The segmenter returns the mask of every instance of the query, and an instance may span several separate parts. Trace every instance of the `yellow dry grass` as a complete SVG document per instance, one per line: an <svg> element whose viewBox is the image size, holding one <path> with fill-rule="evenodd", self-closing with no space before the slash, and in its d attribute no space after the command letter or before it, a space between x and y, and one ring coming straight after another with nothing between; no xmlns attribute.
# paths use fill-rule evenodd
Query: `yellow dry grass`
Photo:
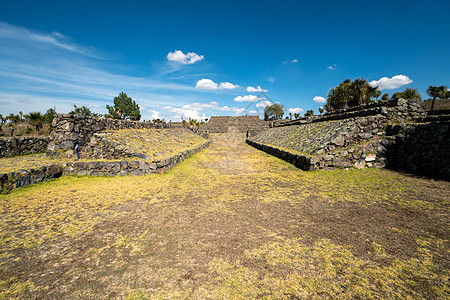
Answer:
<svg viewBox="0 0 450 300"><path fill-rule="evenodd" d="M38 298L44 296L59 298L193 299L281 299L304 298L352 299L357 298L447 298L450 292L448 262L449 252L448 229L444 225L448 215L448 199L450 188L447 183L409 177L386 170L340 170L325 172L304 172L276 158L254 149L239 141L222 140L216 137L214 144L164 175L130 176L113 178L93 177L67 177L19 190L0 197L0 298ZM347 220L349 209L359 212ZM41 262L40 270L26 267Z"/></svg>

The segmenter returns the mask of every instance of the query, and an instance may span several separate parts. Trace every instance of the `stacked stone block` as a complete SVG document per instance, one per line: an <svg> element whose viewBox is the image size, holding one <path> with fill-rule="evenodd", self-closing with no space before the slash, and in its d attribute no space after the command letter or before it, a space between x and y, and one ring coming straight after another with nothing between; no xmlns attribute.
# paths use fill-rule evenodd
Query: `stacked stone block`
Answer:
<svg viewBox="0 0 450 300"><path fill-rule="evenodd" d="M50 141L49 137L9 137L7 138L0 138L0 157L7 157L24 155L29 154L41 153L47 151L47 146Z"/></svg>

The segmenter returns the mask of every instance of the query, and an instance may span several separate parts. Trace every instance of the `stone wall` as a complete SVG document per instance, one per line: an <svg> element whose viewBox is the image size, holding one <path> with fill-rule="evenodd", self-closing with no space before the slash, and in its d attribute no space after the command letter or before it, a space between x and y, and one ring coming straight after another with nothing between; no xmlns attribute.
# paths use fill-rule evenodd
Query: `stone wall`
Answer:
<svg viewBox="0 0 450 300"><path fill-rule="evenodd" d="M387 144L384 140L384 130L388 123L388 119L380 114L376 116L362 117L350 119L281 127L275 127L265 131L254 137L249 138L249 141L269 146L267 150L272 154L284 160L286 156L290 161L303 161L305 156L311 164L307 166L297 166L305 170L310 170L344 168L385 167L386 161L384 154ZM278 152L270 148L278 148L283 151ZM297 153L292 158L290 153ZM261 145L256 148L261 149Z"/></svg>
<svg viewBox="0 0 450 300"><path fill-rule="evenodd" d="M305 171L316 170L314 158L296 153L287 149L282 149L279 147L258 142L247 139L246 142L250 145L256 148L288 162Z"/></svg>
<svg viewBox="0 0 450 300"><path fill-rule="evenodd" d="M326 113L320 116L315 116L307 118L303 118L298 120L281 120L274 123L272 127L299 125L326 121L347 119L363 117L380 115L385 117L390 120L400 123L408 122L425 116L426 115L419 103L415 100L394 99L392 100L385 100L372 103Z"/></svg>
<svg viewBox="0 0 450 300"><path fill-rule="evenodd" d="M45 152L50 141L49 137L11 137L7 138L0 138L0 157L6 157L15 156Z"/></svg>
<svg viewBox="0 0 450 300"><path fill-rule="evenodd" d="M7 193L12 190L18 188L26 186L33 184L47 181L54 178L60 177L63 173L63 169L61 165L57 164L50 164L34 169L29 169L27 170L23 169L17 172L0 173L0 193Z"/></svg>
<svg viewBox="0 0 450 300"><path fill-rule="evenodd" d="M170 123L157 124L149 122L143 122L124 120L111 119L107 118L97 118L76 116L68 114L58 115L53 121L52 126L54 128L50 135L52 142L49 143L47 151L53 151L73 149L77 143L81 148L89 143L93 134L105 130L136 129L167 128L171 127Z"/></svg>
<svg viewBox="0 0 450 300"><path fill-rule="evenodd" d="M310 170L344 168L385 167L446 179L450 179L450 166L448 154L450 150L449 135L449 122L445 121L420 124L406 121L424 120L424 112L416 102L400 99L392 101L383 101L388 106L380 106L378 103L363 107L359 112L356 108L338 112L314 119L307 123L300 123L274 127L248 139L246 143L292 163L303 170Z"/></svg>
<svg viewBox="0 0 450 300"><path fill-rule="evenodd" d="M160 161L140 160L97 161L77 162L69 162L58 164L47 165L40 168L0 174L0 193L7 193L13 189L45 181L65 175L79 175L106 176L143 175L155 173L163 174L189 157L207 147L211 141L208 141L194 148L187 150Z"/></svg>
<svg viewBox="0 0 450 300"><path fill-rule="evenodd" d="M438 122L419 124L410 124L390 126L386 129L386 134L389 142L386 147L386 155L388 167L397 170L406 171L440 179L450 180L450 120L443 122Z"/></svg>

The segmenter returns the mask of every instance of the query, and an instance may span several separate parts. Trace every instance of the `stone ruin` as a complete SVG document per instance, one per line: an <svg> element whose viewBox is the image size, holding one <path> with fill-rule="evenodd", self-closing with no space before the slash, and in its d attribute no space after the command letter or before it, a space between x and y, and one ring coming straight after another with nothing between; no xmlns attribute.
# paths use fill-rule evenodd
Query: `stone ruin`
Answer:
<svg viewBox="0 0 450 300"><path fill-rule="evenodd" d="M269 128L269 123L261 120L259 116L212 116L207 123L202 124L199 129L199 133L247 133L252 136L268 128Z"/></svg>
<svg viewBox="0 0 450 300"><path fill-rule="evenodd" d="M45 181L65 175L121 176L126 175L142 175L154 173L164 173L189 157L207 147L212 142L208 140L191 148L161 159L143 156L138 153L130 153L124 148L119 148L108 140L103 132L107 130L136 129L157 129L180 128L179 124L164 123L160 124L122 120L82 117L71 115L58 115L53 121L52 125L54 129L51 133L49 138L29 138L25 137L0 140L0 153L5 156L44 152L47 150L47 156L68 157L68 161L48 164L37 168L23 169L7 173L0 173L0 193L7 193L13 189ZM77 145L82 158L90 158L90 161L74 161L70 158L76 158L74 147ZM115 161L96 161L96 159L110 159L115 159Z"/></svg>
<svg viewBox="0 0 450 300"><path fill-rule="evenodd" d="M397 170L450 180L450 117L448 113L430 112L426 114L415 101L400 99L379 102L298 120L271 123L263 121L257 116L224 117L214 116L208 122L193 130L204 137L211 133L238 133L247 134L247 143L253 146L290 162L304 170L326 170L340 168L387 167ZM62 153L73 156L73 148L78 143L80 152L95 154L96 144L103 144L101 132L106 130L179 128L180 124L170 123L158 124L143 122L59 115L52 124L53 128L50 138L41 138L17 137L0 140L0 156L4 157L47 151L48 156ZM162 161L128 161L124 160L113 162L70 162L63 164L53 164L36 169L0 174L0 193L20 187L69 174L108 176L127 175L140 175L152 173L163 173L194 153L208 146L210 140L193 149L188 150ZM283 137L283 131L290 130L295 127L305 131L302 141L292 141L287 149L266 141L275 141ZM114 148L114 152L101 153L117 158L129 155ZM300 147L297 152L290 150L296 147Z"/></svg>
<svg viewBox="0 0 450 300"><path fill-rule="evenodd" d="M76 116L69 114L62 114L55 118L52 123L53 130L50 135L51 142L48 145L47 151L54 152L61 150L65 151L74 148L78 143L80 152L90 152L89 143L93 135L102 131L109 130L134 129L156 129L176 127L179 126L172 126L171 123L165 123L157 124L149 122L144 122L103 118L99 118Z"/></svg>
<svg viewBox="0 0 450 300"><path fill-rule="evenodd" d="M303 170L327 170L341 168L387 167L398 170L422 174L437 178L450 179L450 159L448 155L450 151L450 123L445 116L427 116L419 104L415 100L396 99L387 101L382 101L306 119L283 122L277 123L274 127L248 139L247 143L255 147L292 163Z"/></svg>

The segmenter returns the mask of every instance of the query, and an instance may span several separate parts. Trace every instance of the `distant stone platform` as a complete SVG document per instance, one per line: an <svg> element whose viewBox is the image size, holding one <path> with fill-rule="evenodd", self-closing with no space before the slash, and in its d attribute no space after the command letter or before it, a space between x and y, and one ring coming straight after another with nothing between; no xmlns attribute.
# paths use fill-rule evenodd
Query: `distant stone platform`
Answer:
<svg viewBox="0 0 450 300"><path fill-rule="evenodd" d="M210 133L246 133L248 132L252 135L256 134L270 127L269 126L268 122L261 120L259 116L212 116L208 122L200 126L199 132Z"/></svg>

